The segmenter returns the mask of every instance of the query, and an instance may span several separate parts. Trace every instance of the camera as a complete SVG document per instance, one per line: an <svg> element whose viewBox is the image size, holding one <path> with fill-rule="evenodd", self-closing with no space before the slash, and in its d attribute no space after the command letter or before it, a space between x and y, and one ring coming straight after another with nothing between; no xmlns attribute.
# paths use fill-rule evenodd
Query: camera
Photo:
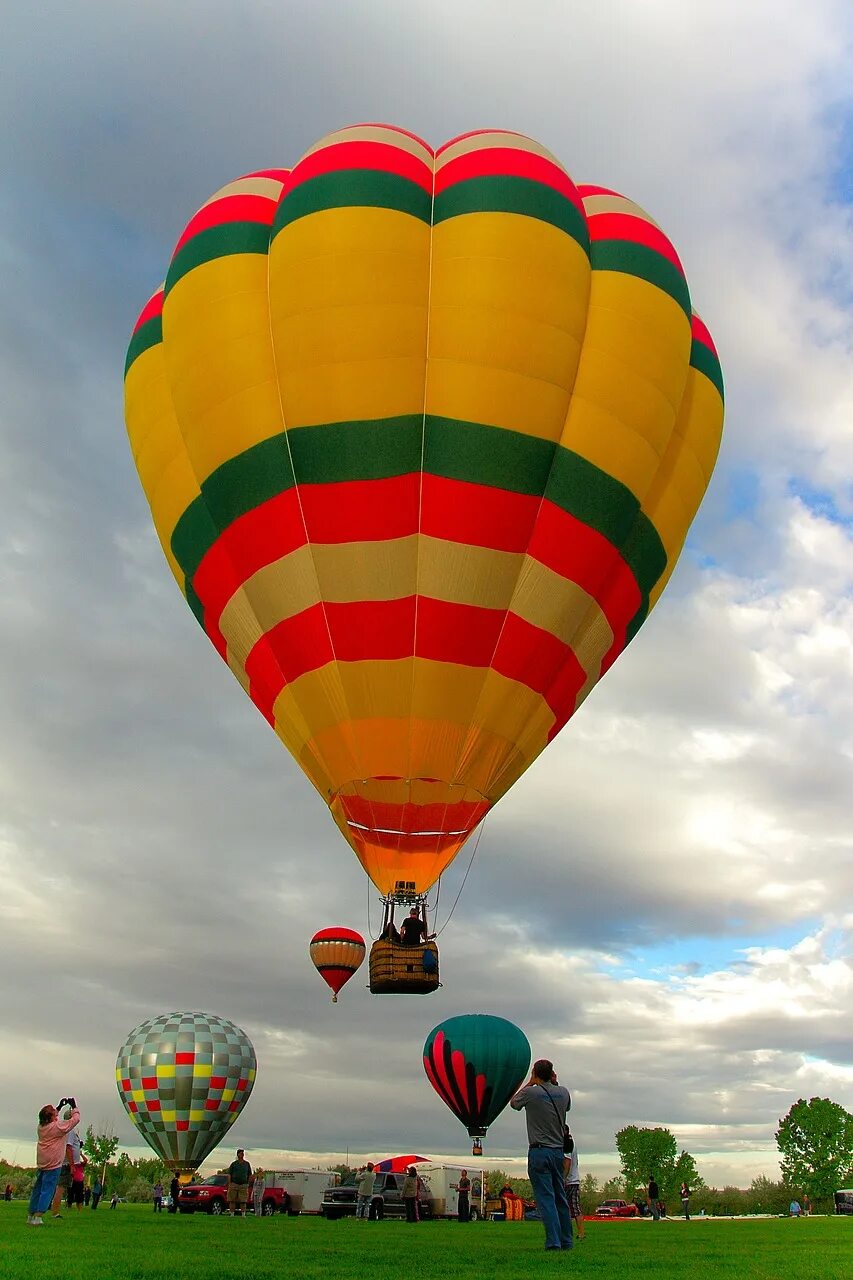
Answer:
<svg viewBox="0 0 853 1280"><path fill-rule="evenodd" d="M60 1111L65 1105L69 1105L72 1109L76 1109L76 1101L74 1097L68 1096L70 1097L64 1097L60 1099L57 1105L57 1111Z"/></svg>

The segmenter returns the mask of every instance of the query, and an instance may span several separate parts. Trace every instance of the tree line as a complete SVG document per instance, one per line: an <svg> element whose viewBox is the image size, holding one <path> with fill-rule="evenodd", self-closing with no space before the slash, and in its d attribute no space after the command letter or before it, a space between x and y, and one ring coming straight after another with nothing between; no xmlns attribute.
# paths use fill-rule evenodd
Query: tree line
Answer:
<svg viewBox="0 0 853 1280"><path fill-rule="evenodd" d="M853 1114L828 1098L799 1099L779 1122L775 1135L780 1157L781 1181L757 1176L746 1189L729 1186L720 1189L707 1186L692 1155L679 1147L669 1128L628 1126L614 1134L620 1161L620 1175L603 1181L588 1173L581 1178L581 1206L590 1215L606 1199L645 1200L650 1177L656 1178L663 1202L673 1209L679 1205L679 1188L684 1181L691 1190L691 1212L712 1214L785 1213L792 1198L808 1197L815 1209L831 1210L834 1191L853 1185ZM91 1185L98 1176L106 1190L132 1202L150 1200L152 1186L159 1181L167 1188L172 1176L159 1157L133 1159L124 1151L115 1158L119 1140L113 1133L96 1133L89 1125L82 1145L88 1163L87 1180ZM35 1167L13 1165L0 1158L0 1189L10 1183L16 1197L28 1196L36 1173ZM496 1196L506 1184L527 1200L533 1197L529 1181L498 1169L487 1174L489 1195ZM345 1180L357 1171L345 1163L331 1167Z"/></svg>

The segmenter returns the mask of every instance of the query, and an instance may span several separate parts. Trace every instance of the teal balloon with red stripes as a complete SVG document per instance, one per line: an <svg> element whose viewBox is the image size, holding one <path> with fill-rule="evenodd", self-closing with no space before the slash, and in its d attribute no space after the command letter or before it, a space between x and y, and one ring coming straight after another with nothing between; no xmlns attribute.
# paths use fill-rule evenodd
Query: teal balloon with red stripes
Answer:
<svg viewBox="0 0 853 1280"><path fill-rule="evenodd" d="M507 1019L490 1014L466 1014L447 1019L432 1030L426 1040L423 1052L424 1069L436 1093L466 1127L471 1137L482 1136L505 1107L527 1075L531 1060L531 1047L523 1031Z"/></svg>

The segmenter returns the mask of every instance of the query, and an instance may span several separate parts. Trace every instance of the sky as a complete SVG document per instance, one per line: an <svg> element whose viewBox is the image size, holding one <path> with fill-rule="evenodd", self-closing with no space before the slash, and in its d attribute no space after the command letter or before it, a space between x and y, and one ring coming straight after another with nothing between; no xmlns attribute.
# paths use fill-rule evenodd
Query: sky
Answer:
<svg viewBox="0 0 853 1280"><path fill-rule="evenodd" d="M435 0L431 3L149 0L145 5L5 1L0 108L0 938L0 1156L31 1163L37 1108L73 1091L89 1124L113 1128L130 1154L143 1154L114 1089L114 1058L130 1029L174 1009L207 1009L242 1025L258 1050L258 1082L219 1159L239 1143L259 1166L303 1167L402 1151L458 1160L469 1152L467 1135L430 1089L420 1062L424 1037L439 1020L463 1012L494 1012L517 1022L570 1088L582 1172L615 1173L615 1131L627 1124L668 1126L711 1185L779 1175L773 1131L796 1098L827 1095L853 1111L853 913L850 802L853 761L853 21L843 0L611 1L593 5ZM484 125L514 129L544 142L575 177L627 193L663 225L681 254L696 307L715 337L726 378L727 417L719 464L676 574L648 624L568 726L488 818L460 902L441 939L443 988L428 999L370 997L359 973L334 1007L307 958L308 939L326 923L377 930L377 899L320 800L199 631L162 558L126 442L121 387L128 335L191 213L224 183L254 168L291 166L324 133L365 119L395 122L434 144ZM510 1110L491 1127L485 1150L494 1166L522 1170L524 1122ZM444 878L441 925L468 864L464 852Z"/></svg>

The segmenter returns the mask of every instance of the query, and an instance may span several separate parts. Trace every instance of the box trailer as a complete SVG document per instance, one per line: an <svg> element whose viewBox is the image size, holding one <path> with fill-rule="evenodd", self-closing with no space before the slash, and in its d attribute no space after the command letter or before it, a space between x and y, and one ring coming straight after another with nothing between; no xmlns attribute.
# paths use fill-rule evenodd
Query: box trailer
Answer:
<svg viewBox="0 0 853 1280"><path fill-rule="evenodd" d="M465 1166L452 1166L431 1162L420 1162L415 1167L423 1186L423 1196L431 1201L433 1217L458 1218L458 1181L465 1167L471 1185L469 1196L471 1221L484 1218L486 1187L486 1171Z"/></svg>
<svg viewBox="0 0 853 1280"><path fill-rule="evenodd" d="M290 1198L288 1209L289 1213L319 1214L325 1189L338 1185L340 1179L338 1173L331 1171L309 1170L286 1170L282 1171L264 1171L265 1188L287 1191Z"/></svg>

